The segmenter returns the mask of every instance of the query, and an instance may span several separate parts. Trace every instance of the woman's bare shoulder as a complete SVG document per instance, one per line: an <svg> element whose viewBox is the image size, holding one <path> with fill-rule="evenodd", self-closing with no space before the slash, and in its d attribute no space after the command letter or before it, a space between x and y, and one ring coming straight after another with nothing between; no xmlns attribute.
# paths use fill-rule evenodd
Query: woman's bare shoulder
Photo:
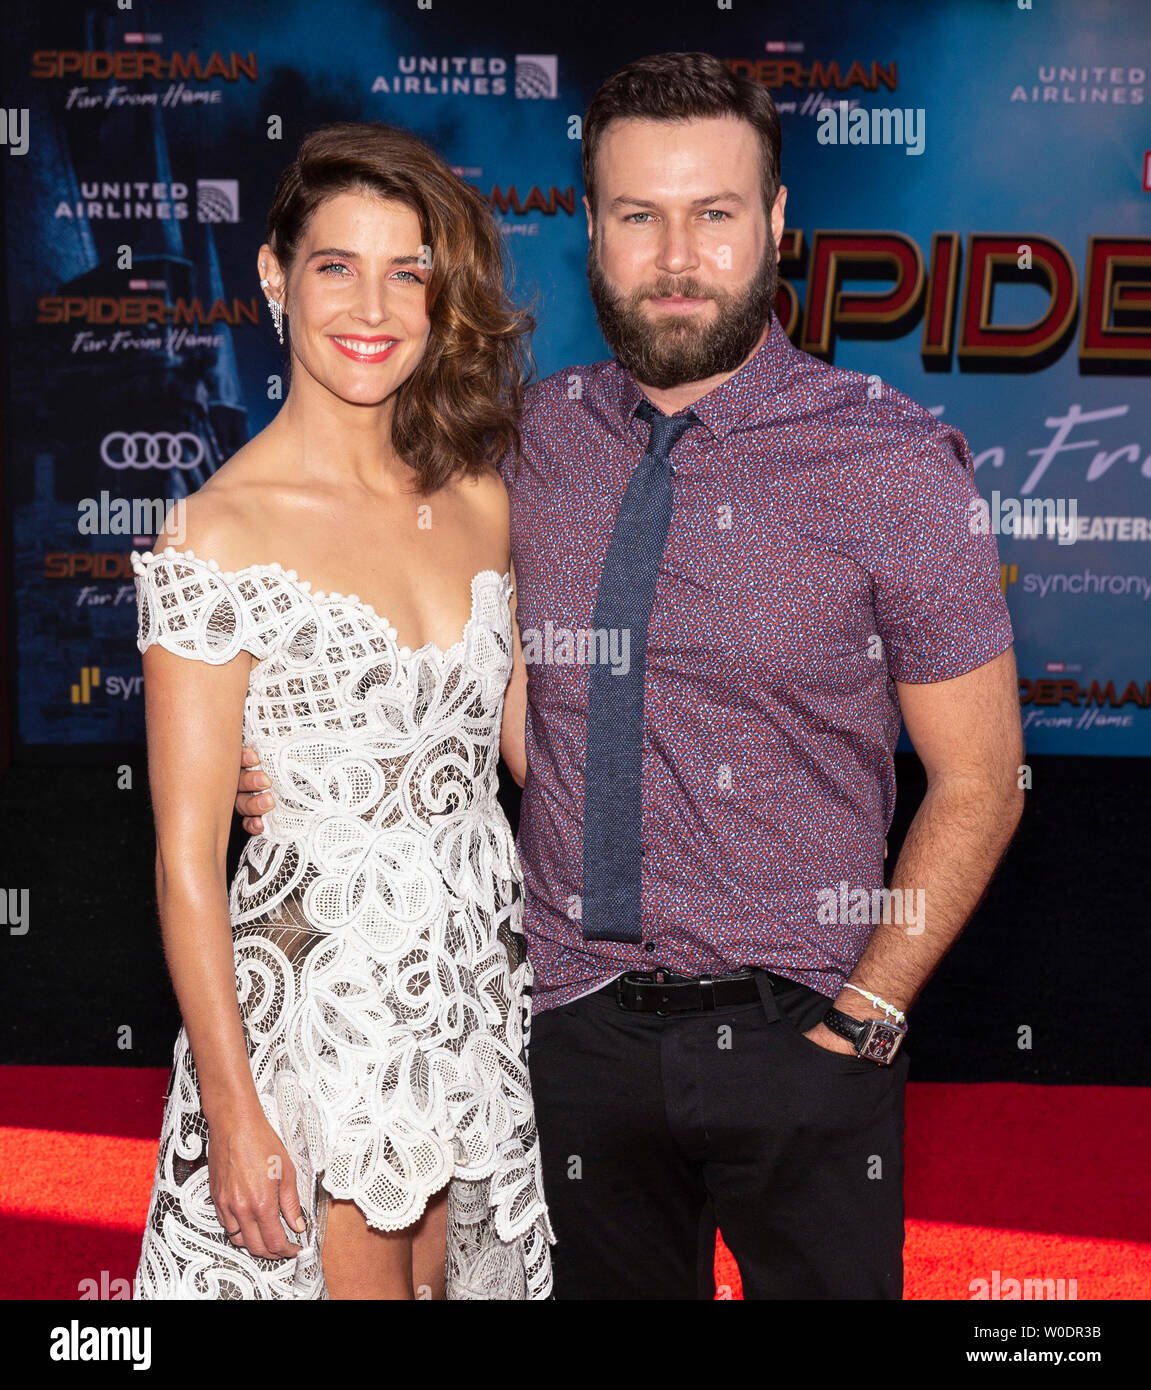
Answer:
<svg viewBox="0 0 1151 1390"><path fill-rule="evenodd" d="M192 551L199 558L215 560L223 570L239 570L252 562L253 540L266 533L276 499L276 463L270 443L261 434L249 441L223 464L198 491L176 503L166 517L163 531L156 537L155 550L170 546L177 550Z"/></svg>
<svg viewBox="0 0 1151 1390"><path fill-rule="evenodd" d="M484 464L482 471L470 475L461 482L460 486L470 505L476 508L481 518L491 524L499 523L506 526L509 518L509 499L505 484L498 469L491 465Z"/></svg>
<svg viewBox="0 0 1151 1390"><path fill-rule="evenodd" d="M234 505L226 492L204 488L185 499L178 500L166 515L163 529L156 537L153 548L158 553L169 547L183 553L191 552L196 558L215 561L221 569L234 571L243 568L248 561L244 553L246 533L241 509Z"/></svg>

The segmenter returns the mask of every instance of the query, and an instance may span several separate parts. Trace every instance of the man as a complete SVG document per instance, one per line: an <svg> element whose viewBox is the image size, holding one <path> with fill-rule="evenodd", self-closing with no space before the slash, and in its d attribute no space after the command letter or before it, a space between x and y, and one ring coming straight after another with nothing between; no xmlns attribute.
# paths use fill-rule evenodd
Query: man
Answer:
<svg viewBox="0 0 1151 1390"><path fill-rule="evenodd" d="M646 57L611 77L593 97L583 131L590 290L613 361L557 372L530 391L520 469L507 462L520 632L527 669L527 769L518 842L526 885L524 928L535 977L530 1063L561 1298L712 1298L716 1224L738 1261L746 1298L900 1298L902 1291L902 1142L906 1012L978 902L1020 818L1022 745L1012 641L993 538L971 534L969 501L977 495L967 441L893 388L825 365L792 347L773 312L786 194L779 181L779 122L769 94L705 54ZM884 895L883 863L895 792L892 757L902 715L929 782ZM259 816L258 799L240 796L241 814Z"/></svg>

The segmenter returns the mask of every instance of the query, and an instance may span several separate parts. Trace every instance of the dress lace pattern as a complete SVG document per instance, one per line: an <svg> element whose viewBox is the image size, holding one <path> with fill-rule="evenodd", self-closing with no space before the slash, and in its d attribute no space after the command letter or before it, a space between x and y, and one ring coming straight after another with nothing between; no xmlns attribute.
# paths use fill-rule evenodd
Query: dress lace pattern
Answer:
<svg viewBox="0 0 1151 1390"><path fill-rule="evenodd" d="M139 1299L327 1298L320 1255L329 1197L354 1199L372 1227L394 1231L417 1221L431 1196L448 1184L447 1297L453 1299L544 1299L550 1297L552 1231L544 1200L527 1065L531 974L521 932L522 879L511 830L495 796L499 732L512 655L509 576L483 570L472 579L472 615L451 648L397 646L395 629L356 596L320 592L275 563L223 572L215 561L170 548L134 556L141 651L155 643L176 654L219 665L246 651L254 655L244 713L244 742L258 752L276 802L261 835L249 838L230 889L236 984L251 1068L263 1111L292 1157L308 1228L298 1257L278 1261L258 1258L228 1241L210 1199L204 1115L186 1029L177 1038L135 1295Z"/></svg>

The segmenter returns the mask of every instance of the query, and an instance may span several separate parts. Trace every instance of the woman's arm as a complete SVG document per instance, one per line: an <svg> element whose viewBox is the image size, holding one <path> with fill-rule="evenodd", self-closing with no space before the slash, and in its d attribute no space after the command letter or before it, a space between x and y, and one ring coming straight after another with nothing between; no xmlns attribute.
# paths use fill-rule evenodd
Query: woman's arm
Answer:
<svg viewBox="0 0 1151 1390"><path fill-rule="evenodd" d="M296 1230L304 1229L292 1163L262 1110L251 1073L237 999L226 871L226 855L235 787L235 769L242 740L242 715L252 657L246 650L227 663L209 664L151 645L143 656L149 775L157 836L156 889L166 959L194 1058L209 1136L208 1154L212 1196L226 1230L243 1232L238 1241L254 1254L269 1257L294 1256L300 1248L288 1241L278 1219L279 1210Z"/></svg>
<svg viewBox="0 0 1151 1390"><path fill-rule="evenodd" d="M516 616L517 596L513 591L510 601L513 648L513 668L505 694L500 741L500 753L518 785L523 787L526 776L526 750L527 674ZM515 585L515 571L513 562L510 567L511 582Z"/></svg>

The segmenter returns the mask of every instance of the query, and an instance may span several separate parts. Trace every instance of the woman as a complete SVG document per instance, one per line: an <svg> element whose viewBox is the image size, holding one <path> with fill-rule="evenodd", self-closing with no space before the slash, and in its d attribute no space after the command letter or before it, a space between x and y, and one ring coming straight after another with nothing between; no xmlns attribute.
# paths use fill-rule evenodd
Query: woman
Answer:
<svg viewBox="0 0 1151 1390"><path fill-rule="evenodd" d="M495 797L498 752L522 766L524 666L515 625L506 492L492 463L517 443L528 318L506 300L499 234L478 196L414 135L380 124L343 124L310 134L276 188L258 272L292 363L290 392L275 419L187 501L183 543L135 556L151 782L157 833L157 891L166 954L184 1022L177 1044L135 1294L139 1298L548 1298L551 1282L548 1223L525 1059L530 972L520 934L521 880L511 831ZM278 804L245 850L228 892L225 861L241 742L256 748Z"/></svg>

